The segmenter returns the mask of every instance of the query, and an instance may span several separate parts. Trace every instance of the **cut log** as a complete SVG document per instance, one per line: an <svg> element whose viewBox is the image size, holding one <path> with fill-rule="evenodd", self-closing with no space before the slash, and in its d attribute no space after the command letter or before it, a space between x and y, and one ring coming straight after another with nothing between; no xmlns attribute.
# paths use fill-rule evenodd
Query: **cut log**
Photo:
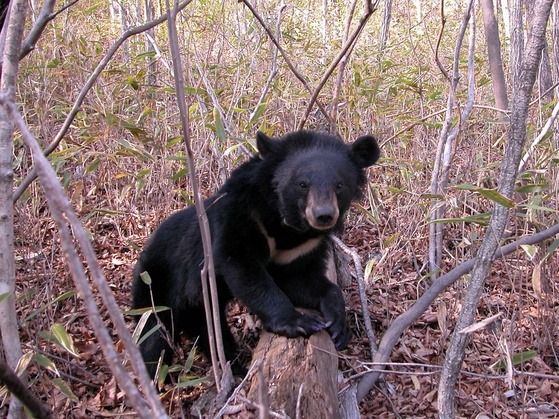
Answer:
<svg viewBox="0 0 559 419"><path fill-rule="evenodd" d="M253 363L261 361L263 365L264 379L269 392L270 410L275 411L283 411L291 418L299 417L304 418L339 418L337 382L337 354L334 344L326 331L322 331L306 339L302 338L290 339L272 334L267 332L263 332L258 345L253 355ZM247 398L258 403L258 374L254 374L251 380Z"/></svg>

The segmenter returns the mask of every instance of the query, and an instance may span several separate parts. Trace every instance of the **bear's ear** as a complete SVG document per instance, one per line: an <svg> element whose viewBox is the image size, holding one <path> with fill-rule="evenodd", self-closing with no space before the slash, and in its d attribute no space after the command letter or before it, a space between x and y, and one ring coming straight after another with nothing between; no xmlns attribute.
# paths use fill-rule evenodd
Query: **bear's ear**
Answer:
<svg viewBox="0 0 559 419"><path fill-rule="evenodd" d="M270 155L274 154L277 148L278 140L269 137L261 131L258 131L256 137L256 142L259 156L262 160L266 159Z"/></svg>
<svg viewBox="0 0 559 419"><path fill-rule="evenodd" d="M360 166L362 168L368 167L372 165L379 159L380 155L380 150L375 137L369 135L358 137L358 139L351 145L351 155Z"/></svg>

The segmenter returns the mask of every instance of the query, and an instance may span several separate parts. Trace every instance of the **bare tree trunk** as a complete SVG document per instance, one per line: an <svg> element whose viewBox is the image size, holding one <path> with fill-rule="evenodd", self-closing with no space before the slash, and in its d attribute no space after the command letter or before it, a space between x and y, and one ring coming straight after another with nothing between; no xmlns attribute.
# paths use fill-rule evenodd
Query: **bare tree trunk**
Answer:
<svg viewBox="0 0 559 419"><path fill-rule="evenodd" d="M510 38L510 54L512 77L513 81L519 79L520 70L522 65L524 48L523 17L522 10L523 0L511 0L510 7L510 29L511 33Z"/></svg>
<svg viewBox="0 0 559 419"><path fill-rule="evenodd" d="M13 147L13 134L14 128L3 107L0 111L0 295L8 295L0 304L0 326L5 357L9 367L15 371L22 354L15 303L15 275L13 213L13 169L12 165ZM1 79L0 92L9 94L11 98L15 97L15 91L20 53L26 16L27 4L26 0L13 0L7 24ZM8 417L14 419L23 417L23 404L12 395ZM26 375L22 373L21 380L26 383Z"/></svg>
<svg viewBox="0 0 559 419"><path fill-rule="evenodd" d="M554 3L551 21L551 29L552 49L551 53L552 63L552 74L553 79L557 82L559 81L559 1ZM559 147L559 119L555 119L554 128L552 136L552 140L555 147ZM559 96L559 89L556 87L557 93L558 98Z"/></svg>
<svg viewBox="0 0 559 419"><path fill-rule="evenodd" d="M506 84L501 55L501 45L499 36L498 25L494 12L493 0L480 0L480 4L482 9L486 43L488 48L488 55L491 71L492 83L496 106L504 110L508 109L508 101Z"/></svg>
<svg viewBox="0 0 559 419"><path fill-rule="evenodd" d="M461 331L473 323L478 302L483 290L483 287L508 219L508 209L496 203L490 223L477 256L459 318L449 344L439 383L438 404L439 418L455 418L455 386L465 354L465 348L469 337ZM520 73L522 77L514 80L512 99L509 139L507 143L499 181L498 192L504 196L510 198L513 192L516 175L526 137L526 122L531 94L534 86L541 57L541 53L545 43L545 31L553 0L536 0L534 7L534 13L531 30L524 55L524 60Z"/></svg>
<svg viewBox="0 0 559 419"><path fill-rule="evenodd" d="M391 20L392 14L392 0L386 0L384 4L383 24L382 24L380 40L380 49L378 57L379 62L381 62L388 39Z"/></svg>

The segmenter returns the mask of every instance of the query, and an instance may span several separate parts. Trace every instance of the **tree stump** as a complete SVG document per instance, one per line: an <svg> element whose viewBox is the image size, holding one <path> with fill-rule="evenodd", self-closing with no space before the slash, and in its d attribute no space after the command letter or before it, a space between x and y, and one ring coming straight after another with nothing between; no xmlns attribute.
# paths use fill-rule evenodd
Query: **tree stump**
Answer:
<svg viewBox="0 0 559 419"><path fill-rule="evenodd" d="M290 339L263 331L259 343L253 354L252 365L257 362L262 362L265 385L268 391L269 408L274 411L283 411L291 418L299 417L304 418L340 418L338 396L337 371L338 362L336 349L332 340L326 331L322 330L307 339L303 338ZM259 382L258 374L254 373L251 379L247 398L255 402L261 402L258 396ZM330 257L327 276L332 282L336 283L336 269L333 257Z"/></svg>
<svg viewBox="0 0 559 419"><path fill-rule="evenodd" d="M253 355L253 363L261 361L263 365L264 378L269 394L270 409L274 411L284 411L289 417L313 418L339 418L337 382L337 354L334 344L326 331L321 331L307 339L303 338L290 339L272 334L267 332L263 332L258 345ZM258 392L259 384L256 372L251 379L248 398L254 401L259 401Z"/></svg>

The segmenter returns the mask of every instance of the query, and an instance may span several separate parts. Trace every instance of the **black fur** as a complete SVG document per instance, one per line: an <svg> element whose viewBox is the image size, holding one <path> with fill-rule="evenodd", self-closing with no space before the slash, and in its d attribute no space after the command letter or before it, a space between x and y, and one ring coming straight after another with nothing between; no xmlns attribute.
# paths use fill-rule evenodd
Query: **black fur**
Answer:
<svg viewBox="0 0 559 419"><path fill-rule="evenodd" d="M379 156L379 147L372 136L359 137L351 146L332 136L311 131L298 131L277 139L269 138L260 132L257 136L259 156L255 156L235 170L219 192L204 202L211 230L214 261L218 285L223 337L226 355L230 360L235 357L236 345L225 319L224 307L235 296L258 316L267 330L288 337L308 336L324 328L328 330L338 349L344 348L352 335L346 322L344 303L340 289L325 277L330 240L328 235L343 228L344 215L366 181L364 168L375 163ZM192 336L200 336L201 348L207 353L207 335L200 278L203 256L198 220L193 206L171 216L156 230L141 254L134 271L133 294L133 308L151 307L149 288L138 276L146 270L153 280L152 289L155 304L172 308L172 323L169 311L158 314L168 328L177 338L180 331ZM156 361L165 349L165 362L170 363L172 356L168 342L158 333L153 333L140 347L148 367ZM322 316L297 311L295 306L319 311ZM156 324L152 315L143 331L148 331Z"/></svg>

